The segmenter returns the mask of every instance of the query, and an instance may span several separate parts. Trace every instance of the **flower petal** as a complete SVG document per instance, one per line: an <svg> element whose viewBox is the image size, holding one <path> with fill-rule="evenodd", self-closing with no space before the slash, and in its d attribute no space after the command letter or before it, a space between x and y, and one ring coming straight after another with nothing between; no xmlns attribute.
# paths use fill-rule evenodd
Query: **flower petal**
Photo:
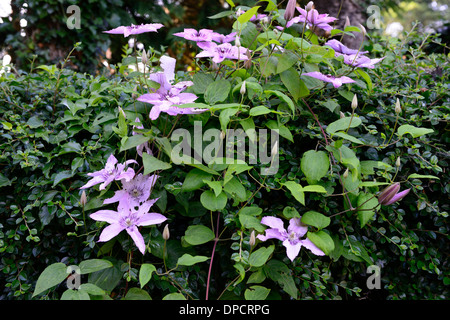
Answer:
<svg viewBox="0 0 450 320"><path fill-rule="evenodd" d="M262 218L261 223L275 229L279 230L280 232L285 231L284 225L282 220L279 218L271 216L266 216Z"/></svg>
<svg viewBox="0 0 450 320"><path fill-rule="evenodd" d="M288 233L294 231L298 237L302 237L303 236L307 233L308 229L309 228L305 225L301 223L300 218L291 218L289 222Z"/></svg>
<svg viewBox="0 0 450 320"><path fill-rule="evenodd" d="M410 189L407 189L403 191L399 193L398 193L395 195L389 200L385 203L385 205L389 205L400 200L406 196L409 193Z"/></svg>
<svg viewBox="0 0 450 320"><path fill-rule="evenodd" d="M286 252L288 257L292 262L298 255L301 247L302 246L300 242L295 243L297 244L292 244L287 238L284 242L283 240L283 244L286 248Z"/></svg>
<svg viewBox="0 0 450 320"><path fill-rule="evenodd" d="M102 232L98 241L100 242L104 242L108 241L118 235L121 231L125 229L125 228L118 223L114 223L106 227Z"/></svg>
<svg viewBox="0 0 450 320"><path fill-rule="evenodd" d="M139 226L147 226L152 225L159 224L167 220L168 219L164 216L158 213L146 213L139 217L137 224Z"/></svg>
<svg viewBox="0 0 450 320"><path fill-rule="evenodd" d="M300 241L301 245L308 249L309 250L314 254L320 256L322 256L326 254L320 249L312 242L308 239L305 239Z"/></svg>
<svg viewBox="0 0 450 320"><path fill-rule="evenodd" d="M118 223L120 217L118 213L118 212L111 210L100 210L96 212L91 214L90 217L92 219L98 221L103 221L107 222L111 224Z"/></svg>
<svg viewBox="0 0 450 320"><path fill-rule="evenodd" d="M141 234L136 226L132 226L126 229L127 232L131 237L141 253L144 254L145 254L145 242Z"/></svg>
<svg viewBox="0 0 450 320"><path fill-rule="evenodd" d="M259 234L257 237L259 240L264 241L275 238L281 241L283 241L287 238L281 234L281 232L276 229L266 229L265 231L265 235Z"/></svg>

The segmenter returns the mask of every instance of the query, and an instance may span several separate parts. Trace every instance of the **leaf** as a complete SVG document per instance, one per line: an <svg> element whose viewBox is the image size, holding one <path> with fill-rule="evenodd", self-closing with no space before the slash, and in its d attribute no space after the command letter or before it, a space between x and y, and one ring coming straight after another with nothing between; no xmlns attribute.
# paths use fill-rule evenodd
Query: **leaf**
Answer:
<svg viewBox="0 0 450 320"><path fill-rule="evenodd" d="M66 279L68 275L67 270L67 266L63 263L54 263L44 269L44 270L40 275L37 281L34 292L32 296L33 297L39 294L52 287L57 285Z"/></svg>
<svg viewBox="0 0 450 320"><path fill-rule="evenodd" d="M268 247L263 247L251 253L251 254L248 261L249 261L250 266L256 267L260 267L264 265L267 261L273 252L275 247L276 246L272 245Z"/></svg>
<svg viewBox="0 0 450 320"><path fill-rule="evenodd" d="M250 288L245 290L244 295L245 299L248 300L265 300L270 292L271 289L268 289L262 286L260 286L254 285L256 286L251 286Z"/></svg>
<svg viewBox="0 0 450 320"><path fill-rule="evenodd" d="M95 284L102 289L106 291L111 292L115 288L122 278L123 274L121 271L119 266L113 266L113 267L94 272L89 274L89 278L88 279L89 283Z"/></svg>
<svg viewBox="0 0 450 320"><path fill-rule="evenodd" d="M277 260L271 259L264 267L264 271L267 276L278 283L286 293L288 293L293 299L297 299L298 294L298 290L291 274L291 270L282 262Z"/></svg>
<svg viewBox="0 0 450 320"><path fill-rule="evenodd" d="M304 173L309 184L313 184L319 180L327 174L329 169L330 163L328 155L326 152L322 151L309 150L303 154L301 161L301 169L303 173Z"/></svg>
<svg viewBox="0 0 450 320"><path fill-rule="evenodd" d="M124 300L152 300L148 292L139 288L134 287L129 289L126 295L123 299Z"/></svg>
<svg viewBox="0 0 450 320"><path fill-rule="evenodd" d="M64 170L66 171L62 171L58 173L57 173L54 179L52 187L54 187L64 180L68 179L74 176L74 173L70 170Z"/></svg>
<svg viewBox="0 0 450 320"><path fill-rule="evenodd" d="M221 130L225 132L226 132L229 121L230 123L230 118L236 114L239 110L239 108L227 108L229 109L225 109L220 112L219 119L221 126Z"/></svg>
<svg viewBox="0 0 450 320"><path fill-rule="evenodd" d="M201 225L193 225L188 227L185 233L184 240L188 243L192 245L198 245L203 244L212 240L216 237L213 231L209 228L205 226Z"/></svg>
<svg viewBox="0 0 450 320"><path fill-rule="evenodd" d="M310 185L303 187L303 191L306 192L312 192L323 193L327 193L326 189L323 186L319 185Z"/></svg>
<svg viewBox="0 0 450 320"><path fill-rule="evenodd" d="M217 197L212 190L207 190L202 193L200 197L200 201L203 206L207 209L213 211L218 211L224 209L228 200L226 194L222 191Z"/></svg>
<svg viewBox="0 0 450 320"><path fill-rule="evenodd" d="M358 144L365 144L362 141L346 133L342 132L337 132L333 135L347 140Z"/></svg>
<svg viewBox="0 0 450 320"><path fill-rule="evenodd" d="M411 177L411 179L439 179L441 178L431 175L425 175L415 174L416 173L409 175L407 179L408 181Z"/></svg>
<svg viewBox="0 0 450 320"><path fill-rule="evenodd" d="M208 260L209 258L210 257L202 256L193 256L189 254L185 254L179 258L177 264L180 265L187 266L191 266L197 263L203 262Z"/></svg>
<svg viewBox="0 0 450 320"><path fill-rule="evenodd" d="M40 127L44 125L44 123L38 116L34 116L30 118L29 118L26 124L31 128L34 129Z"/></svg>
<svg viewBox="0 0 450 320"><path fill-rule="evenodd" d="M146 153L143 153L142 158L143 158L144 170L144 175L147 175L155 171L159 170L163 170L170 169L172 166L168 163L162 161Z"/></svg>
<svg viewBox="0 0 450 320"><path fill-rule="evenodd" d="M261 7L259 6L255 6L244 13L237 18L237 21L242 24L246 23L246 22L250 21L250 20L253 16L257 14L257 10Z"/></svg>
<svg viewBox="0 0 450 320"><path fill-rule="evenodd" d="M65 291L62 293L60 300L90 300L89 294L86 291L82 290L75 290L69 289Z"/></svg>
<svg viewBox="0 0 450 320"><path fill-rule="evenodd" d="M329 234L323 231L319 231L315 232L308 232L306 237L310 240L320 249L327 255L334 250L334 242L332 238L331 238Z"/></svg>
<svg viewBox="0 0 450 320"><path fill-rule="evenodd" d="M222 192L222 183L219 181L210 181L204 180L205 183L213 190L216 197L218 197L221 192Z"/></svg>
<svg viewBox="0 0 450 320"><path fill-rule="evenodd" d="M326 127L326 132L332 135L333 134L338 131L346 130L349 128L353 128L359 126L362 122L360 118L356 117L344 117L329 124L327 128Z"/></svg>
<svg viewBox="0 0 450 320"><path fill-rule="evenodd" d="M371 91L372 91L373 86L372 81L369 75L364 71L359 68L357 68L353 70L358 74L366 81L368 90Z"/></svg>
<svg viewBox="0 0 450 320"><path fill-rule="evenodd" d="M296 53L290 50L285 50L281 55L278 60L277 71L277 73L281 73L289 69L291 69L290 68L294 70L296 69L291 67L299 61L299 58Z"/></svg>
<svg viewBox="0 0 450 320"><path fill-rule="evenodd" d="M358 212L358 218L360 221L360 226L361 228L365 226L365 224L371 220L375 213L375 209L379 204L377 198L370 194L360 193L357 200Z"/></svg>
<svg viewBox="0 0 450 320"><path fill-rule="evenodd" d="M81 284L78 290L81 290L87 292L88 294L95 295L101 295L105 294L105 291L97 286L93 284L89 283L84 283L86 284Z"/></svg>
<svg viewBox="0 0 450 320"><path fill-rule="evenodd" d="M397 133L400 137L408 133L414 138L416 138L426 134L434 132L434 130L426 128L421 128L415 127L411 125L403 125L398 128Z"/></svg>
<svg viewBox="0 0 450 320"><path fill-rule="evenodd" d="M281 99L282 100L287 103L292 112L292 115L294 115L295 111L295 106L292 100L285 94L277 90L268 90L264 91L264 93L269 96L274 95Z"/></svg>
<svg viewBox="0 0 450 320"><path fill-rule="evenodd" d="M298 201L303 205L305 205L305 198L303 188L301 185L295 182L292 181L288 181L282 184L287 187L295 199Z"/></svg>
<svg viewBox="0 0 450 320"><path fill-rule="evenodd" d="M314 211L309 211L305 213L304 213L301 219L301 222L308 225L313 226L320 230L326 227L330 224L330 218L318 212Z"/></svg>
<svg viewBox="0 0 450 320"><path fill-rule="evenodd" d="M213 82L208 85L204 95L205 102L209 104L210 105L215 105L216 103L225 101L227 98L231 89L231 85L230 82L224 79L220 79Z"/></svg>
<svg viewBox="0 0 450 320"><path fill-rule="evenodd" d="M296 102L299 98L300 98L308 96L310 92L306 85L305 84L301 79L298 73L294 68L290 68L281 73L281 79L283 83Z"/></svg>
<svg viewBox="0 0 450 320"><path fill-rule="evenodd" d="M198 189L204 186L205 185L205 181L209 181L212 179L212 175L202 170L195 168L194 168L187 174L183 183L182 188L181 187L182 192L190 192Z"/></svg>
<svg viewBox="0 0 450 320"><path fill-rule="evenodd" d="M253 216L247 214L243 214L242 211L239 215L239 220L242 226L246 229L254 229L259 232L264 232L265 228L266 227L262 225L259 219Z"/></svg>
<svg viewBox="0 0 450 320"><path fill-rule="evenodd" d="M101 259L88 259L90 260L85 260L80 263L79 266L80 270L80 274L86 274L91 273L112 267L113 265L110 261Z"/></svg>
<svg viewBox="0 0 450 320"><path fill-rule="evenodd" d="M144 263L143 265L142 263L139 273L139 279L140 287L143 288L150 280L153 272L156 272L156 267L152 264Z"/></svg>
<svg viewBox="0 0 450 320"><path fill-rule="evenodd" d="M162 300L186 300L185 296L183 294L176 292L174 293L170 293L163 297Z"/></svg>
<svg viewBox="0 0 450 320"><path fill-rule="evenodd" d="M121 142L120 152L136 147L150 140L150 138L145 136L141 134L137 134L132 136L123 138Z"/></svg>
<svg viewBox="0 0 450 320"><path fill-rule="evenodd" d="M234 177L226 183L223 187L223 190L227 192L232 195L232 197L241 202L246 200L247 199L247 195L245 187L241 184L237 178Z"/></svg>

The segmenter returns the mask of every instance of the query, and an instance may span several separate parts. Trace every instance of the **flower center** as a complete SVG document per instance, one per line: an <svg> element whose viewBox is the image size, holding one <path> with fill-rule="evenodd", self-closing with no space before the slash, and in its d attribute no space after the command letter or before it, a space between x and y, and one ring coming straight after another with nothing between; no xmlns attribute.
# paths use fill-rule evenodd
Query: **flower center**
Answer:
<svg viewBox="0 0 450 320"><path fill-rule="evenodd" d="M137 188L134 188L132 191L132 193L133 197L137 198L138 197L141 195L141 191Z"/></svg>
<svg viewBox="0 0 450 320"><path fill-rule="evenodd" d="M132 226L132 220L130 218L126 218L125 222L127 226L128 227Z"/></svg>

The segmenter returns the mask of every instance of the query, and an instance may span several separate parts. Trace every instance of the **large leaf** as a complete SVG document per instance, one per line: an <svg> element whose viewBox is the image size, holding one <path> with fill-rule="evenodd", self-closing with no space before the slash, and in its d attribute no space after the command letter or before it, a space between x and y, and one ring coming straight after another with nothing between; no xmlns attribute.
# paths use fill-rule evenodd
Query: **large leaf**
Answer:
<svg viewBox="0 0 450 320"><path fill-rule="evenodd" d="M79 266L80 270L80 274L86 274L102 270L108 268L112 267L113 265L110 261L101 259L88 259L90 260L85 260L80 263Z"/></svg>
<svg viewBox="0 0 450 320"><path fill-rule="evenodd" d="M250 266L256 267L260 267L264 265L267 261L273 252L275 247L276 246L272 245L268 247L267 248L263 247L251 253L250 257L249 258L249 262Z"/></svg>
<svg viewBox="0 0 450 320"><path fill-rule="evenodd" d="M143 288L150 280L153 272L156 272L156 267L152 264L144 263L143 265L142 263L139 273L139 279L140 287Z"/></svg>
<svg viewBox="0 0 450 320"><path fill-rule="evenodd" d="M193 225L188 227L185 233L184 240L188 243L192 245L198 245L206 243L214 239L215 235L213 231L209 228L205 226L201 225Z"/></svg>
<svg viewBox="0 0 450 320"><path fill-rule="evenodd" d="M326 127L326 132L330 134L333 134L338 131L344 131L348 129L349 128L353 128L359 126L362 122L360 118L356 117L344 117L329 124L327 128Z"/></svg>
<svg viewBox="0 0 450 320"><path fill-rule="evenodd" d="M210 257L202 256L193 256L189 254L185 254L179 258L178 261L178 265L189 266L191 266L197 263L203 262L208 260L209 258Z"/></svg>
<svg viewBox="0 0 450 320"><path fill-rule="evenodd" d="M319 180L326 175L329 169L330 163L329 158L327 152L311 150L304 153L301 162L301 170L305 175L309 184L313 184Z"/></svg>
<svg viewBox="0 0 450 320"><path fill-rule="evenodd" d="M210 190L207 190L202 193L200 197L200 201L203 206L207 209L213 211L219 211L225 208L227 202L227 198L226 194L222 191L217 197L214 192Z"/></svg>
<svg viewBox="0 0 450 320"><path fill-rule="evenodd" d="M320 230L326 227L330 224L330 218L318 212L314 211L309 211L305 213L304 213L301 219L301 222L308 225L313 226Z"/></svg>
<svg viewBox="0 0 450 320"><path fill-rule="evenodd" d="M159 170L166 170L172 167L171 166L170 164L162 161L146 153L143 153L142 159L143 157L144 171L144 175L146 175Z"/></svg>
<svg viewBox="0 0 450 320"><path fill-rule="evenodd" d="M67 278L68 275L67 270L67 266L63 263L54 263L44 269L44 270L40 275L37 281L36 286L34 292L32 296L33 297L43 292L48 289L53 287L57 285Z"/></svg>
<svg viewBox="0 0 450 320"><path fill-rule="evenodd" d="M205 181L209 181L212 179L212 175L202 170L195 168L194 168L187 174L182 186L181 190L184 192L188 192L196 190L200 188L205 185Z"/></svg>
<svg viewBox="0 0 450 320"><path fill-rule="evenodd" d="M334 250L334 242L332 238L326 232L322 231L317 231L319 232L308 232L306 237L310 240L320 249L327 255Z"/></svg>
<svg viewBox="0 0 450 320"><path fill-rule="evenodd" d="M365 226L365 224L371 220L375 213L375 209L379 204L377 198L370 194L360 193L357 200L358 210L358 219L360 220L360 224L361 228Z"/></svg>
<svg viewBox="0 0 450 320"><path fill-rule="evenodd" d="M208 85L204 96L205 101L210 105L214 105L219 102L222 102L226 100L231 89L231 85L230 82L224 79L220 79L213 82Z"/></svg>
<svg viewBox="0 0 450 320"><path fill-rule="evenodd" d="M434 132L434 130L426 128L415 127L411 125L403 125L399 127L397 131L398 135L401 137L406 134L410 134L413 138L416 138L426 134Z"/></svg>

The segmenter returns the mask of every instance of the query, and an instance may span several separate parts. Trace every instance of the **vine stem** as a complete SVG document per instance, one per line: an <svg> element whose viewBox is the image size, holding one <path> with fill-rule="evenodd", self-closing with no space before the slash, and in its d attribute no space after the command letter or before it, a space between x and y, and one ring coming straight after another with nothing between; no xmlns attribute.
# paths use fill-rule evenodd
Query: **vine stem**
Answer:
<svg viewBox="0 0 450 320"><path fill-rule="evenodd" d="M212 249L211 259L210 263L209 268L207 279L206 295L205 300L208 300L209 295L210 279L212 268L213 260L217 243L219 240L219 226L220 216L220 212L219 212L217 217L216 230L216 236L214 240L213 251Z"/></svg>

